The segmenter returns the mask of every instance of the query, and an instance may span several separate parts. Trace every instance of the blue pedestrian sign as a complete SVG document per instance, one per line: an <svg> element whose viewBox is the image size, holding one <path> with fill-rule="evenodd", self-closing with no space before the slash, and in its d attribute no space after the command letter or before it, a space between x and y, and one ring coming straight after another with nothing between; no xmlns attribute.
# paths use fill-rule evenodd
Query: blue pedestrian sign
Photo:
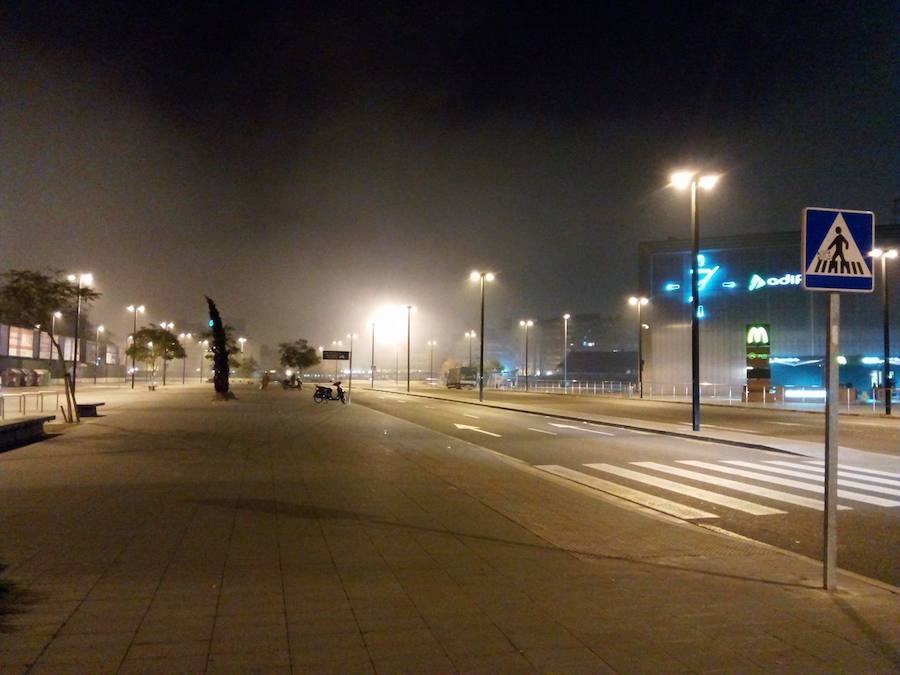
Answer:
<svg viewBox="0 0 900 675"><path fill-rule="evenodd" d="M802 234L802 252L803 286L806 290L840 292L872 292L874 286L873 263L869 254L874 244L874 212L817 208L806 208L803 213Z"/></svg>

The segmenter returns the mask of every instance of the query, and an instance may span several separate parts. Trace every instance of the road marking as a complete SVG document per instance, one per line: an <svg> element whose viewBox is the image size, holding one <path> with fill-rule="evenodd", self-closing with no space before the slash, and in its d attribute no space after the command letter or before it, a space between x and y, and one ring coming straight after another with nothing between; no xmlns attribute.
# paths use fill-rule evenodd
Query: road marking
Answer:
<svg viewBox="0 0 900 675"><path fill-rule="evenodd" d="M530 427L526 429L536 432L544 434L556 436L558 433L550 431L534 428L530 428Z"/></svg>
<svg viewBox="0 0 900 675"><path fill-rule="evenodd" d="M469 414L464 414L464 416L469 418L476 419L480 419L480 417L475 415Z"/></svg>
<svg viewBox="0 0 900 675"><path fill-rule="evenodd" d="M484 430L483 430L476 426L466 425L455 423L456 429L462 429L469 430L494 437L503 437L499 434L494 433Z"/></svg>
<svg viewBox="0 0 900 675"><path fill-rule="evenodd" d="M722 430L730 431L734 431L742 433L758 433L758 430L754 430L738 428L724 426L720 426L709 424L705 424L704 426L715 429Z"/></svg>
<svg viewBox="0 0 900 675"><path fill-rule="evenodd" d="M801 471L783 468L775 466L768 466L737 460L726 460L725 463L754 469L760 468L778 474L798 477L810 480L817 478ZM848 487L859 488L873 492L895 496L900 496L900 489L872 485L852 480L847 480L838 473L838 485Z"/></svg>
<svg viewBox="0 0 900 675"><path fill-rule="evenodd" d="M642 473L625 468L603 463L592 463L584 465L590 468L619 476L712 503L754 515L766 515L785 514L783 511L737 498L731 497L703 489L689 486L655 476Z"/></svg>
<svg viewBox="0 0 900 675"><path fill-rule="evenodd" d="M800 423L783 422L777 421L773 421L772 424L780 425L785 426L806 426Z"/></svg>
<svg viewBox="0 0 900 675"><path fill-rule="evenodd" d="M867 475L850 471L839 470L838 477L857 479L874 483L897 486L900 487L900 480ZM784 461L774 460L770 460L765 463L785 466L804 471L812 472L822 476L824 472L824 467L812 466Z"/></svg>
<svg viewBox="0 0 900 675"><path fill-rule="evenodd" d="M615 436L614 433L588 428L584 426L580 426L564 424L554 423L551 422L550 425L559 428L571 429L581 431L585 431L591 433L607 436Z"/></svg>
<svg viewBox="0 0 900 675"><path fill-rule="evenodd" d="M734 467L693 460L678 460L678 463L689 465L758 480L782 485L812 492L823 494L824 487L820 484L812 484L786 478L740 469ZM850 500L879 506L890 507L900 506L900 502L872 496L850 491L837 489L838 497Z"/></svg>
<svg viewBox="0 0 900 675"><path fill-rule="evenodd" d="M822 511L824 507L823 501L796 495L763 487L683 469L653 462L631 462L635 465L667 473L692 480L720 486L741 492L745 492L754 495ZM851 507L839 506L840 510L847 510Z"/></svg>
<svg viewBox="0 0 900 675"><path fill-rule="evenodd" d="M871 474L893 478L900 478L900 474L892 472L863 468L844 464L838 464L839 469L845 469L862 473ZM824 462L820 460L810 460L805 463L821 466L825 465Z"/></svg>
<svg viewBox="0 0 900 675"><path fill-rule="evenodd" d="M540 465L535 468L573 481L600 491L672 516L688 520L696 519L719 518L716 515L660 497L643 492L609 481L558 465Z"/></svg>

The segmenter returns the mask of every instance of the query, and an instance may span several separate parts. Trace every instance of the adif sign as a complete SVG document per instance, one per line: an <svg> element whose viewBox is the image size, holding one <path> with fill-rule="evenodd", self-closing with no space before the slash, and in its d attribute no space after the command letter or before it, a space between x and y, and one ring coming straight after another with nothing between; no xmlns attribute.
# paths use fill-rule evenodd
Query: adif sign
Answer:
<svg viewBox="0 0 900 675"><path fill-rule="evenodd" d="M748 291L754 291L763 288L773 286L799 286L802 282L802 274L786 274L780 277L774 277L764 278L757 274L753 274L748 285Z"/></svg>

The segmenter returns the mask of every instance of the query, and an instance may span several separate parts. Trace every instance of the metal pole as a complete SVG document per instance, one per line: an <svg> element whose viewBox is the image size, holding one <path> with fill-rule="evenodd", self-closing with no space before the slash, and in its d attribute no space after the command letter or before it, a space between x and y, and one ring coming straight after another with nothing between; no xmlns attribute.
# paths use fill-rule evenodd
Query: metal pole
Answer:
<svg viewBox="0 0 900 675"><path fill-rule="evenodd" d="M185 355L182 359L183 368L182 369L182 383L184 386L186 379L186 352Z"/></svg>
<svg viewBox="0 0 900 675"><path fill-rule="evenodd" d="M375 365L375 324L374 322L371 324L372 328L371 336L372 335L371 362L370 377L371 375L371 384L370 388L374 389Z"/></svg>
<svg viewBox="0 0 900 675"><path fill-rule="evenodd" d="M824 494L824 531L823 535L824 553L823 586L828 590L836 590L837 525L837 474L838 470L839 374L839 365L837 361L839 347L840 293L829 293L829 301L827 325L826 382L826 408Z"/></svg>
<svg viewBox="0 0 900 675"><path fill-rule="evenodd" d="M352 365L353 343L353 334L351 333L349 337L350 341L349 366L348 391L347 399L349 404L352 397Z"/></svg>
<svg viewBox="0 0 900 675"><path fill-rule="evenodd" d="M483 272L480 277L481 289L480 336L479 380L479 401L483 403L484 397L484 351L485 329L485 275Z"/></svg>
<svg viewBox="0 0 900 675"><path fill-rule="evenodd" d="M469 354L468 365L470 369L472 366L472 347L471 342L472 336L470 331L467 335L468 341L468 352Z"/></svg>
<svg viewBox="0 0 900 675"><path fill-rule="evenodd" d="M700 304L698 279L699 275L698 265L699 247L699 220L698 183L695 177L691 183L691 237L692 241L691 256L691 291L692 295L691 338L692 392L692 429L696 431L700 430L700 389L699 336L699 312Z"/></svg>
<svg viewBox="0 0 900 675"><path fill-rule="evenodd" d="M637 304L638 316L638 382L639 398L643 399L643 383L642 379L643 373L642 342L642 304L640 298Z"/></svg>
<svg viewBox="0 0 900 675"><path fill-rule="evenodd" d="M433 374L433 362L434 350L434 346L432 343L431 347L430 364L430 375L429 379L433 380L434 379Z"/></svg>
<svg viewBox="0 0 900 675"><path fill-rule="evenodd" d="M883 384L885 400L884 407L885 415L892 415L892 390L890 376L890 351L889 306L889 292L886 275L886 251L881 255L882 273L882 293L883 315L883 340L884 352L883 356L884 360L883 365Z"/></svg>
<svg viewBox="0 0 900 675"><path fill-rule="evenodd" d="M568 387L567 364L568 349L567 330L568 318L564 317L564 335L563 344L564 366L564 387L567 393Z"/></svg>
<svg viewBox="0 0 900 675"><path fill-rule="evenodd" d="M411 335L411 305L407 305L407 376L406 391L410 392L410 361L411 345L410 341Z"/></svg>
<svg viewBox="0 0 900 675"><path fill-rule="evenodd" d="M72 365L73 367L71 387L73 395L76 389L77 363L79 348L79 331L82 283L80 275L79 274L78 289L78 293L76 309L76 317L74 335L74 345Z"/></svg>
<svg viewBox="0 0 900 675"><path fill-rule="evenodd" d="M525 388L526 393L529 389L528 372L528 326L526 322L525 329L525 353L524 366Z"/></svg>
<svg viewBox="0 0 900 675"><path fill-rule="evenodd" d="M133 353L132 357L131 380L131 388L134 389L135 385L135 361L136 349L135 344L137 308L135 305L135 309L133 319L132 346Z"/></svg>
<svg viewBox="0 0 900 675"><path fill-rule="evenodd" d="M98 326L96 333L96 354L95 358L94 379L94 384L97 385L97 371L99 370L100 352L100 332Z"/></svg>

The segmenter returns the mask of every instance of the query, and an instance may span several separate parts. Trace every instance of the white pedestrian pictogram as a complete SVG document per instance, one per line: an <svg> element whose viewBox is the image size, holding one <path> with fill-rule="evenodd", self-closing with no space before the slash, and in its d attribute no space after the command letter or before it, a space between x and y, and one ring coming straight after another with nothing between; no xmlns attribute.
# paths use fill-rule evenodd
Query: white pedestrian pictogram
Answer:
<svg viewBox="0 0 900 675"><path fill-rule="evenodd" d="M812 274L830 276L850 276L871 277L871 272L844 219L842 214L838 213L807 269L805 274Z"/></svg>

